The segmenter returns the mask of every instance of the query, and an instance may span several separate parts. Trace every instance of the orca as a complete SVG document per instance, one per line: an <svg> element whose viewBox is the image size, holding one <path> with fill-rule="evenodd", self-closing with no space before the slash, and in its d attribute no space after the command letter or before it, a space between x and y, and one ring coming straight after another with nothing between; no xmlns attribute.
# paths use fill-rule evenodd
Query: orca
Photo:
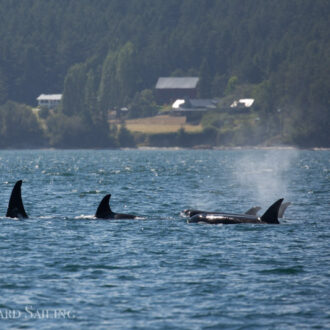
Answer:
<svg viewBox="0 0 330 330"><path fill-rule="evenodd" d="M245 223L268 224L279 224L278 217L280 207L283 201L283 198L278 200L268 208L264 214L260 217L253 215L243 215L223 213L215 213L211 214L203 213L197 214L188 219L188 223L192 223L205 222L211 224L236 224Z"/></svg>
<svg viewBox="0 0 330 330"><path fill-rule="evenodd" d="M209 211L205 211L193 209L187 209L183 211L184 214L190 217L191 217L198 214L227 214L229 213L220 212L214 211L216 212ZM246 215L252 215L256 216L258 211L262 208L258 206L256 206L251 208L244 213Z"/></svg>
<svg viewBox="0 0 330 330"><path fill-rule="evenodd" d="M103 198L98 207L96 212L95 217L99 219L135 219L136 217L135 215L129 214L124 214L112 212L109 203L112 194L108 194L103 197Z"/></svg>
<svg viewBox="0 0 330 330"><path fill-rule="evenodd" d="M28 218L28 215L26 214L22 200L21 194L21 190L22 180L18 180L15 184L11 193L11 195L9 201L6 217L15 218Z"/></svg>

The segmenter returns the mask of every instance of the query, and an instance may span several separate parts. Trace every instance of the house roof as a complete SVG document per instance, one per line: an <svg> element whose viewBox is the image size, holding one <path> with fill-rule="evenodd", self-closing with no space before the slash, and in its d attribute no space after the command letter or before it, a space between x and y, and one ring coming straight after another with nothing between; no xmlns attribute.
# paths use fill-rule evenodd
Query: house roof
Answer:
<svg viewBox="0 0 330 330"><path fill-rule="evenodd" d="M197 77L159 77L156 85L156 89L189 89L196 88L197 84L198 84L199 78Z"/></svg>
<svg viewBox="0 0 330 330"><path fill-rule="evenodd" d="M62 94L41 94L37 99L38 101L45 100L55 100L60 101L62 98Z"/></svg>
<svg viewBox="0 0 330 330"><path fill-rule="evenodd" d="M215 108L217 103L217 101L213 99L189 99L190 103L193 108L204 108L202 107L209 108Z"/></svg>

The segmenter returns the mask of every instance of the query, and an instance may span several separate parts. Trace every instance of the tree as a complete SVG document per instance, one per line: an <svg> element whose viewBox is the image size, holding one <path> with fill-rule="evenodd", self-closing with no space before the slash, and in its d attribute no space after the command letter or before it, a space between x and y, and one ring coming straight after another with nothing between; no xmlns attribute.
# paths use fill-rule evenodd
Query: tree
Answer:
<svg viewBox="0 0 330 330"><path fill-rule="evenodd" d="M107 111L111 109L116 106L116 96L119 92L115 77L116 77L116 58L117 56L115 52L109 51L103 63L102 68L101 75L101 79L98 92L98 106L101 111Z"/></svg>
<svg viewBox="0 0 330 330"><path fill-rule="evenodd" d="M63 114L70 116L71 115L76 115L84 112L85 108L85 102L84 104L85 96L84 94L85 90L86 78L87 74L86 72L86 68L84 64L77 64L71 67L65 79L64 84L64 89L62 101L62 110Z"/></svg>
<svg viewBox="0 0 330 330"><path fill-rule="evenodd" d="M8 94L6 80L5 76L0 67L0 105L2 104L6 101Z"/></svg>
<svg viewBox="0 0 330 330"><path fill-rule="evenodd" d="M155 100L152 90L147 89L140 92L142 93L137 93L133 99L133 100L129 107L129 117L132 118L147 117L155 115L158 111L158 107Z"/></svg>
<svg viewBox="0 0 330 330"><path fill-rule="evenodd" d="M120 147L134 147L136 146L135 141L133 136L127 128L125 124L126 123L122 123L118 132L117 139Z"/></svg>
<svg viewBox="0 0 330 330"><path fill-rule="evenodd" d="M200 71L199 93L200 98L210 98L212 95L212 82L213 80L208 62L206 59L204 59L201 66Z"/></svg>
<svg viewBox="0 0 330 330"><path fill-rule="evenodd" d="M1 106L0 107L0 147L27 147L32 146L37 147L44 146L46 142L45 136L40 124L30 107L10 101Z"/></svg>
<svg viewBox="0 0 330 330"><path fill-rule="evenodd" d="M138 73L137 66L135 61L136 57L134 46L132 42L128 42L119 50L118 54L116 66L116 82L119 87L119 91L117 102L116 102L118 106L126 105L130 99L135 93L138 88L140 79Z"/></svg>
<svg viewBox="0 0 330 330"><path fill-rule="evenodd" d="M225 92L226 95L233 93L238 83L238 79L237 76L233 76L229 78Z"/></svg>

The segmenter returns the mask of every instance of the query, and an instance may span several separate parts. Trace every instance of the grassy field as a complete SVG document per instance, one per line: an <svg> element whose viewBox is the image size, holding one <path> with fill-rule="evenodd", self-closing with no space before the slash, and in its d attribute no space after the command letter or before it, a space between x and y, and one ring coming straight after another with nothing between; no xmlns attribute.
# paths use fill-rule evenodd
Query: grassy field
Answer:
<svg viewBox="0 0 330 330"><path fill-rule="evenodd" d="M202 126L198 125L191 125L186 123L186 117L182 116L177 116L159 115L159 116L144 118L126 120L126 126L129 131L134 132L139 132L148 134L159 133L164 133L177 132L180 128L184 128L186 132L197 132L202 130Z"/></svg>

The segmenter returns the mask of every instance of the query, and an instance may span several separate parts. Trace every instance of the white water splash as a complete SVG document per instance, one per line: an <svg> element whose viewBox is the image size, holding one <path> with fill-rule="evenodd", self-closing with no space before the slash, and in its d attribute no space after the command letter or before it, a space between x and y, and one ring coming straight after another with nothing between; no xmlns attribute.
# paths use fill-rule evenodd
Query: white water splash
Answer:
<svg viewBox="0 0 330 330"><path fill-rule="evenodd" d="M95 215L88 215L82 214L78 216L73 217L75 218L73 219L96 219Z"/></svg>

